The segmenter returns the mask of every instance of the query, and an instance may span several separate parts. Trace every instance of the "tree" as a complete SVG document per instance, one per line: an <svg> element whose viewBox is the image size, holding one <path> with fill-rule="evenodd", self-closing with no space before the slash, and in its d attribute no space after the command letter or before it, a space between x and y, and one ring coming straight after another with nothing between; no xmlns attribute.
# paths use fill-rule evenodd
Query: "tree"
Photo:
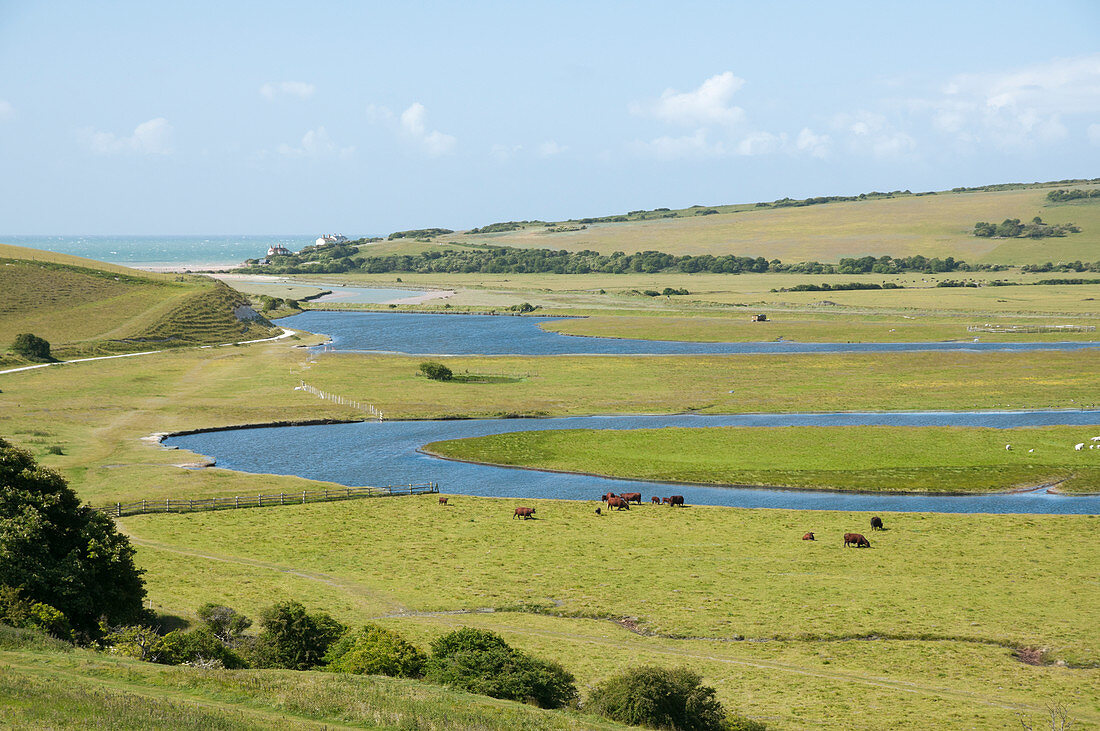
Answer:
<svg viewBox="0 0 1100 731"><path fill-rule="evenodd" d="M229 669L237 669L246 667L244 660L229 647L205 625L190 632L173 631L164 636L161 645L161 655L158 661L167 664L193 664L205 667L219 667Z"/></svg>
<svg viewBox="0 0 1100 731"><path fill-rule="evenodd" d="M423 652L406 641L398 634L374 624L367 624L361 631L344 635L329 648L325 658L326 663L331 671L358 674L385 675L393 677L421 677L427 657Z"/></svg>
<svg viewBox="0 0 1100 731"><path fill-rule="evenodd" d="M30 453L0 439L0 583L17 589L30 600L50 606L61 612L75 631L89 638L101 636L100 620L115 626L141 622L146 614L142 607L145 591L140 571L133 563L134 551L127 538L118 532L112 520L102 513L81 505L75 494L60 475L36 464Z"/></svg>
<svg viewBox="0 0 1100 731"><path fill-rule="evenodd" d="M432 654L427 663L425 677L431 682L455 687L472 692L493 697L534 703L544 708L557 708L575 701L577 692L573 676L558 664L537 659L512 648L498 635L490 631L463 628L438 637L431 645Z"/></svg>
<svg viewBox="0 0 1100 731"><path fill-rule="evenodd" d="M433 380L446 381L452 380L453 376L453 372L446 366L437 362L432 362L423 362L419 365L419 369L424 375Z"/></svg>
<svg viewBox="0 0 1100 731"><path fill-rule="evenodd" d="M35 360L48 361L54 360L50 352L50 344L44 339L30 333L21 333L16 336L11 347L13 352L20 356Z"/></svg>
<svg viewBox="0 0 1100 731"><path fill-rule="evenodd" d="M306 670L321 664L324 656L330 645L345 631L345 627L325 613L309 614L299 602L289 601L274 605L262 613L260 621L262 629L253 649L255 665L259 667Z"/></svg>
<svg viewBox="0 0 1100 731"><path fill-rule="evenodd" d="M702 685L702 676L686 668L669 669L652 666L644 666L629 669L598 684L589 697L584 710L627 724L680 731L726 731L731 727L747 731L764 728L763 724L739 717L729 717L716 697L714 688Z"/></svg>
<svg viewBox="0 0 1100 731"><path fill-rule="evenodd" d="M229 607L210 603L206 603L197 609L197 616L207 630L227 646L233 647L245 630L252 626L252 621L244 615Z"/></svg>

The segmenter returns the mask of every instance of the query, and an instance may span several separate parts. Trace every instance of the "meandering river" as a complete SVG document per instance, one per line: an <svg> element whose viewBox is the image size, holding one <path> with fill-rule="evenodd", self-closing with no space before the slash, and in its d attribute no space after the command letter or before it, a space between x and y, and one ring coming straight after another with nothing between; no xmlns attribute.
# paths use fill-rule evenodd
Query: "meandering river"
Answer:
<svg viewBox="0 0 1100 731"><path fill-rule="evenodd" d="M1005 412L896 412L637 416L439 421L396 421L310 426L243 429L170 437L167 444L213 457L219 466L247 472L294 475L352 486L437 481L443 492L496 497L591 500L608 491L640 491L644 496L682 494L690 504L765 508L977 513L1059 513L1100 514L1100 496L1053 495L1043 490L1021 493L965 496L883 495L772 489L730 488L659 484L472 464L438 459L418 452L422 445L434 441L518 431L573 428L618 429L673 427L742 426L754 427L860 425L1014 427L1053 425L1082 425L1082 441L1100 433L1100 411L1053 411Z"/></svg>
<svg viewBox="0 0 1100 731"><path fill-rule="evenodd" d="M279 325L328 335L337 350L392 352L420 355L558 355L585 354L626 355L763 354L859 352L1076 350L1100 347L1100 342L975 342L840 343L770 342L714 343L620 339L564 335L543 330L538 324L561 318L403 313L339 312L315 310L281 319Z"/></svg>

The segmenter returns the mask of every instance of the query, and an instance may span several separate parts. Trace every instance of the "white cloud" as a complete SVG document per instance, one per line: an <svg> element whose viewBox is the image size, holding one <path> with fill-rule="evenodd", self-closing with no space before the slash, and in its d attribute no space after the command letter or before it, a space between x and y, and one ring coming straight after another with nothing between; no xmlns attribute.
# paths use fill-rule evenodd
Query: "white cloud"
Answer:
<svg viewBox="0 0 1100 731"><path fill-rule="evenodd" d="M172 153L172 125L162 116L139 124L130 136L118 136L109 132L98 132L89 128L81 131L93 153L98 154L110 154L133 153L151 155L167 155Z"/></svg>
<svg viewBox="0 0 1100 731"><path fill-rule="evenodd" d="M305 100L311 98L315 91L314 85L305 82L297 81L284 81L282 82L269 82L264 84L260 87L259 92L265 99L271 101L281 96L287 96Z"/></svg>
<svg viewBox="0 0 1100 731"><path fill-rule="evenodd" d="M537 154L541 157L552 157L560 154L566 151L568 147L560 144L553 140L548 140L541 143L537 149Z"/></svg>
<svg viewBox="0 0 1100 731"><path fill-rule="evenodd" d="M1088 125L1087 132L1087 137L1091 144L1100 146L1100 124L1095 123Z"/></svg>
<svg viewBox="0 0 1100 731"><path fill-rule="evenodd" d="M0 98L0 121L6 120L12 118L14 115L14 109L10 102Z"/></svg>
<svg viewBox="0 0 1100 731"><path fill-rule="evenodd" d="M894 127L884 115L864 110L850 114L837 114L833 119L833 127L845 136L849 150L859 153L868 153L877 159L895 159L913 153L917 147L916 140L907 133Z"/></svg>
<svg viewBox="0 0 1100 731"><path fill-rule="evenodd" d="M795 145L797 150L818 158L825 158L828 154L831 140L828 135L814 133L810 128L806 127L801 130L796 140Z"/></svg>
<svg viewBox="0 0 1100 731"><path fill-rule="evenodd" d="M939 95L913 100L909 105L916 111L930 113L933 128L966 144L988 143L1000 148L1011 150L1064 140L1069 136L1062 118L1077 115L1100 116L1100 53L1087 56L1054 60L1007 72L957 75L944 84Z"/></svg>
<svg viewBox="0 0 1100 731"><path fill-rule="evenodd" d="M768 132L758 131L749 134L739 141L736 148L737 155L750 156L775 153L787 147L787 139L785 134L776 135Z"/></svg>
<svg viewBox="0 0 1100 731"><path fill-rule="evenodd" d="M426 123L426 109L421 103L415 102L406 109L400 116L400 125L403 133L410 139L416 142L430 156L439 156L452 151L456 143L456 137L434 130L428 131Z"/></svg>
<svg viewBox="0 0 1100 731"><path fill-rule="evenodd" d="M700 129L691 135L674 137L670 136L662 136L646 142L636 142L633 146L638 153L664 160L670 160L688 158L696 158L719 157L725 155L727 151L726 146L721 142L709 142L705 130Z"/></svg>
<svg viewBox="0 0 1100 731"><path fill-rule="evenodd" d="M348 158L355 150L354 146L340 147L332 140L323 125L315 129L307 131L301 139L300 146L296 147L283 143L278 146L277 152L285 157L296 158L316 158L333 157Z"/></svg>
<svg viewBox="0 0 1100 731"><path fill-rule="evenodd" d="M744 85L745 81L728 71L708 78L697 89L687 92L680 92L668 88L657 102L645 105L636 102L631 105L631 111L637 114L651 116L666 122L684 126L709 126L718 125L727 126L737 124L744 119L744 110L731 104L732 96Z"/></svg>

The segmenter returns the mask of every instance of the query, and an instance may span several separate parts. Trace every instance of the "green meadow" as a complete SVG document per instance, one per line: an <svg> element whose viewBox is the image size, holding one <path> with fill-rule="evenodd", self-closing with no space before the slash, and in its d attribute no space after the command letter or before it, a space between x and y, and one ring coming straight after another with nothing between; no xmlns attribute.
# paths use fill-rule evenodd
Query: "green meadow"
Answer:
<svg viewBox="0 0 1100 731"><path fill-rule="evenodd" d="M738 486L745 485L876 492L975 493L1024 489L1044 484L1057 484L1060 491L1100 493L1100 452L1073 447L1100 433L1097 427L1054 427L1010 429L877 426L873 427L685 428L626 430L561 430L518 432L430 443L424 450L449 459L633 479Z"/></svg>
<svg viewBox="0 0 1100 731"><path fill-rule="evenodd" d="M447 507L426 496L261 510L127 518L122 523L138 547L155 607L188 616L204 601L227 602L247 613L288 596L352 622L379 620L423 645L440 633L465 625L495 629L518 647L560 662L576 674L582 688L634 663L690 664L714 684L727 707L782 728L929 727L1011 724L1017 710L1039 710L1048 699L1063 698L1086 723L1100 722L1098 606L1074 597L1094 583L1100 526L1093 516L882 514L887 530L871 533L865 513L650 506L596 516L593 502L452 497ZM865 532L872 549L844 549L841 538L848 531ZM1051 665L1028 665L1015 658L1019 648L1035 648ZM510 514L517 503L535 507L537 520L517 521ZM800 540L805 531L815 531L818 541Z"/></svg>

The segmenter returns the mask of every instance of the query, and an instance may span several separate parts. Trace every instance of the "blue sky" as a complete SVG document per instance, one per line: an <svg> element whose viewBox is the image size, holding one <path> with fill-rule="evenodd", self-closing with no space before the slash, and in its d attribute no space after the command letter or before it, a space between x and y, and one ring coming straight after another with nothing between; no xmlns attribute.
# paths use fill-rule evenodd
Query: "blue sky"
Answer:
<svg viewBox="0 0 1100 731"><path fill-rule="evenodd" d="M424 226L464 228L501 220L601 215L642 208L740 202L894 189L929 190L988 183L1100 176L1100 2L558 3L0 2L0 232L95 234L341 232L366 235Z"/></svg>

